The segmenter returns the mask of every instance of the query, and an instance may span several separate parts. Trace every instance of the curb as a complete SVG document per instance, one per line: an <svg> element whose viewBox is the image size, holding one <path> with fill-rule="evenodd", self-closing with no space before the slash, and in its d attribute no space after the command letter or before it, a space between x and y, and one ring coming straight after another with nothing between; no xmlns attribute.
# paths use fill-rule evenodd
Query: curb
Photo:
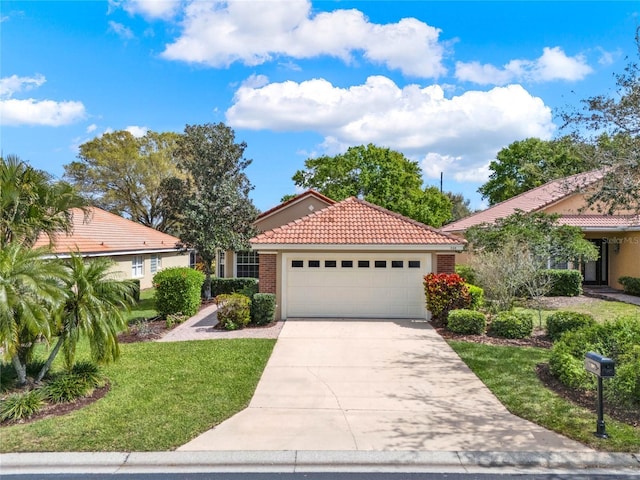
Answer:
<svg viewBox="0 0 640 480"><path fill-rule="evenodd" d="M621 453L586 452L504 452L406 451L201 451L194 452L173 451L169 452L117 452L95 453L90 452L36 453L14 453L0 454L1 475L38 474L105 474L162 473L251 472L268 473L321 472L430 472L473 473L495 471L502 473L523 472L579 471L583 473L592 472L638 475L640 471L640 455Z"/></svg>

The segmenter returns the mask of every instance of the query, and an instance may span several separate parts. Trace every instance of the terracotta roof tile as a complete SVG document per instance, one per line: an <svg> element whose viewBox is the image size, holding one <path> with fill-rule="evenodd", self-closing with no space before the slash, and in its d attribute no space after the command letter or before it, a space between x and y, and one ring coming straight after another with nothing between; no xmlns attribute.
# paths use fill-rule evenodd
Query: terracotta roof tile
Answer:
<svg viewBox="0 0 640 480"><path fill-rule="evenodd" d="M497 219L506 217L512 214L517 210L521 210L526 213L537 211L570 195L581 189L589 186L603 178L604 172L600 170L595 170L552 181L497 204L487 209L446 225L441 230L445 232L451 232L464 231L473 226L483 223L493 223Z"/></svg>
<svg viewBox="0 0 640 480"><path fill-rule="evenodd" d="M611 230L640 230L640 216L622 215L603 215L589 214L587 215L562 215L557 221L561 224L579 227L585 230L600 230L604 231Z"/></svg>
<svg viewBox="0 0 640 480"><path fill-rule="evenodd" d="M175 249L176 243L181 242L179 238L163 233L95 207L91 207L86 217L80 209L73 209L73 231L71 235L59 234L55 239L54 253L68 253L78 250L83 253L112 253L128 251L168 250ZM42 246L49 245L49 237L43 234L34 246Z"/></svg>
<svg viewBox="0 0 640 480"><path fill-rule="evenodd" d="M283 226L262 233L251 240L251 244L316 244L389 245L412 245L431 244L462 245L463 241L452 235L442 233L433 228L365 201L351 197Z"/></svg>

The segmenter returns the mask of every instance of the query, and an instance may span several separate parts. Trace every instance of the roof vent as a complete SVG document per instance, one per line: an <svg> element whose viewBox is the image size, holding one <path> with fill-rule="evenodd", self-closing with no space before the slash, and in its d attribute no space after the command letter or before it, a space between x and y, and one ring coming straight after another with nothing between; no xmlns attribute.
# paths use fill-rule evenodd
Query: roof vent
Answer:
<svg viewBox="0 0 640 480"><path fill-rule="evenodd" d="M313 212L315 208L314 205L309 205L308 209Z"/></svg>

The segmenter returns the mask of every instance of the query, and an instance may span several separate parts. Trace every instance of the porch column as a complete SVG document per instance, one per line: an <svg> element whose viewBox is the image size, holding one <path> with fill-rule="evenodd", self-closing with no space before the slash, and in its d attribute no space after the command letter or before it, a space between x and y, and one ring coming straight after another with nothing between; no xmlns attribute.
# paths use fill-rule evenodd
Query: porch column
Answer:
<svg viewBox="0 0 640 480"><path fill-rule="evenodd" d="M276 294L277 282L277 266L276 262L277 258L277 252L267 252L261 251L258 256L259 260L259 293L269 293Z"/></svg>

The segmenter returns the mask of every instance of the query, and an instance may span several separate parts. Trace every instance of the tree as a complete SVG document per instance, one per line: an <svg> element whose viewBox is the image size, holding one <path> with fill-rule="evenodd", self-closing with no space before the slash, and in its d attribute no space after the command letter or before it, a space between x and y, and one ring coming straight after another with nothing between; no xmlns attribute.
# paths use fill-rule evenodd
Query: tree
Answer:
<svg viewBox="0 0 640 480"><path fill-rule="evenodd" d="M65 165L65 176L96 206L119 215L129 217L134 221L163 232L175 233L177 218L172 199L163 184L167 179L183 177L177 167L174 153L179 135L173 132L157 133L149 130L143 137L137 138L127 131L122 130L103 135L81 145L78 160Z"/></svg>
<svg viewBox="0 0 640 480"><path fill-rule="evenodd" d="M455 221L468 216L473 213L470 207L470 200L465 198L463 194L461 193L446 192L445 194L448 197L452 204L451 217L447 223Z"/></svg>
<svg viewBox="0 0 640 480"><path fill-rule="evenodd" d="M65 294L63 281L67 278L67 274L60 261L43 259L46 250L27 247L17 242L12 242L4 245L0 250L0 339L4 354L10 358L17 374L19 386L26 383L26 366L30 358L37 337L50 338L52 331L50 311L55 311L64 299Z"/></svg>
<svg viewBox="0 0 640 480"><path fill-rule="evenodd" d="M218 250L240 250L249 248L248 239L255 233L252 225L258 212L248 196L252 187L244 171L252 161L244 158L246 143L235 143L234 131L222 123L201 125L187 125L183 135L179 140L176 152L180 169L188 175L180 199L175 199L183 213L183 228L180 240L196 249L203 262L206 277L204 287L205 298L210 298L212 265Z"/></svg>
<svg viewBox="0 0 640 480"><path fill-rule="evenodd" d="M56 343L36 379L38 383L47 373L60 350L64 352L66 366L70 370L74 363L76 347L81 335L88 338L93 359L100 362L118 359L119 351L117 336L126 326L126 317L125 313L134 302L133 292L134 288L132 281L114 279L110 271L114 262L107 258L101 257L86 261L77 253L73 253L65 266L68 272L64 279L66 296L60 308L54 314L56 329L53 334L57 336Z"/></svg>
<svg viewBox="0 0 640 480"><path fill-rule="evenodd" d="M587 146L581 154L593 168L604 170L604 176L598 188L587 190L586 198L589 204L611 214L621 210L630 210L640 214L640 65L635 61L629 61L623 72L615 75L616 90L607 96L603 94L590 97L581 102L582 108L562 111L561 116L564 123L562 128ZM635 39L638 57L640 58L640 28L637 28Z"/></svg>
<svg viewBox="0 0 640 480"><path fill-rule="evenodd" d="M420 168L417 162L411 161L399 152L369 144L350 148L345 153L333 157L325 156L307 159L305 163L305 169L297 171L292 178L296 186L303 188L313 188L330 198L337 201L353 196L360 198L429 225L439 227L451 217L451 201L434 187L423 188Z"/></svg>
<svg viewBox="0 0 640 480"><path fill-rule="evenodd" d="M489 176L489 180L477 190L484 197L488 199L491 206L553 180L589 170L591 165L581 155L581 146L570 137L566 136L556 140L546 141L534 138L514 142L508 146L499 151L495 160L491 162L489 167L492 172Z"/></svg>
<svg viewBox="0 0 640 480"><path fill-rule="evenodd" d="M11 243L19 242L28 247L33 245L41 233L48 234L51 240L55 240L55 235L60 232L70 232L72 225L72 207L84 207L85 201L67 182L53 182L51 176L44 172L33 168L13 154L4 158L0 156L0 249Z"/></svg>

